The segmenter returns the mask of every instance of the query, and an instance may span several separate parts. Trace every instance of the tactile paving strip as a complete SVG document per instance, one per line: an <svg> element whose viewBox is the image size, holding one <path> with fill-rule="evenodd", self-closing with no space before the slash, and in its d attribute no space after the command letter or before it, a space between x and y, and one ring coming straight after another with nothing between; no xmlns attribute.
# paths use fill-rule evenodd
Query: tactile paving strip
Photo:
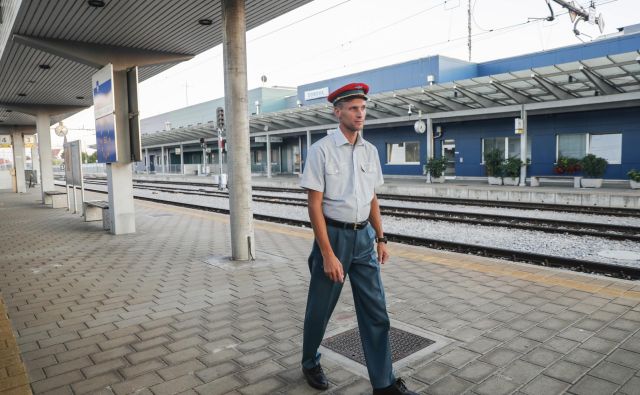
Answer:
<svg viewBox="0 0 640 395"><path fill-rule="evenodd" d="M435 343L435 341L391 326L389 335L392 358L392 362L394 363ZM323 346L331 350L363 365L366 365L365 359L358 328L357 327L325 339L322 343Z"/></svg>

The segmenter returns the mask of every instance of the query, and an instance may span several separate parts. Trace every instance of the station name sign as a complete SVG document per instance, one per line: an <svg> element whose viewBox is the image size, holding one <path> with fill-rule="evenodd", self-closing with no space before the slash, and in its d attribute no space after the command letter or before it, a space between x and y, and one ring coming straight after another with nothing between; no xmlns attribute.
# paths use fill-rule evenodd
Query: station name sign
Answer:
<svg viewBox="0 0 640 395"><path fill-rule="evenodd" d="M270 143L281 143L283 142L283 138L282 137L274 136L270 136L269 139ZM267 136L256 136L255 138L255 142L258 143L266 143L267 141Z"/></svg>
<svg viewBox="0 0 640 395"><path fill-rule="evenodd" d="M310 90L304 92L304 99L307 100L311 100L319 98L327 97L329 94L329 89L328 87L324 87L322 88Z"/></svg>

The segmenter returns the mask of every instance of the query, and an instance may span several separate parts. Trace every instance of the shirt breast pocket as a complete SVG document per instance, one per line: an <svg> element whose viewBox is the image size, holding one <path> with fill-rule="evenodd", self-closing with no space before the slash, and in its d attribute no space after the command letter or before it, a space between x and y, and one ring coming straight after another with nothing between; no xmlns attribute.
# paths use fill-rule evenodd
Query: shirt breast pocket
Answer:
<svg viewBox="0 0 640 395"><path fill-rule="evenodd" d="M325 164L325 196L331 199L337 199L344 194L344 190L347 176L345 165L344 163L330 161Z"/></svg>
<svg viewBox="0 0 640 395"><path fill-rule="evenodd" d="M373 196L374 190L376 183L378 174L376 164L375 162L363 162L360 166L363 176L363 181L362 186L365 196L367 199Z"/></svg>

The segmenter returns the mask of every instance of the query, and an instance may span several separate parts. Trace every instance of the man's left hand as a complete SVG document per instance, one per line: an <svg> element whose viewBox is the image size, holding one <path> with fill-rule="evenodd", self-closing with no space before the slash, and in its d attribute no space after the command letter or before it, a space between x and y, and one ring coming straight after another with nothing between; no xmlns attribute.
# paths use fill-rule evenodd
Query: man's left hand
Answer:
<svg viewBox="0 0 640 395"><path fill-rule="evenodd" d="M387 244L383 242L379 242L381 243L377 243L377 250L378 260L380 264L385 264L387 261L389 257L388 249L387 248Z"/></svg>

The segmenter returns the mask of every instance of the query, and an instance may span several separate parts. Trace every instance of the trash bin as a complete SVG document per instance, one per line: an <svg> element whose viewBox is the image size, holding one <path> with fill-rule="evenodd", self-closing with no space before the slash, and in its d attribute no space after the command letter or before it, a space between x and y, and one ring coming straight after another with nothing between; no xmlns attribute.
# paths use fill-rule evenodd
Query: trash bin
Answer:
<svg viewBox="0 0 640 395"><path fill-rule="evenodd" d="M213 184L218 185L220 180L220 178L218 174L214 174L212 178L213 180Z"/></svg>
<svg viewBox="0 0 640 395"><path fill-rule="evenodd" d="M221 174L220 177L220 181L219 186L222 190L223 189L227 187L227 174Z"/></svg>

